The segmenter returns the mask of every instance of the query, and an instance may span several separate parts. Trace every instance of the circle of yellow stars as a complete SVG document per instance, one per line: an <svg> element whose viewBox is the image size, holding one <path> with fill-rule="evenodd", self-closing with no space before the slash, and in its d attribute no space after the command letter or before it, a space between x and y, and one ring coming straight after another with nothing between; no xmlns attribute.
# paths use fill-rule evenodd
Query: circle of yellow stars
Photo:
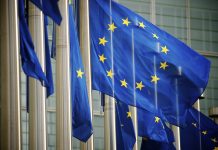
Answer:
<svg viewBox="0 0 218 150"><path fill-rule="evenodd" d="M117 27L114 22L110 22L112 23L108 24L108 31L115 32L115 31L117 28ZM158 74L155 74L151 76L151 78L150 82L157 84L160 79L157 75ZM105 46L107 43L108 42L105 36L99 38L99 45ZM160 62L160 64L159 69L166 70L169 66L169 65L165 60L164 62ZM140 90L141 91L145 86L141 80L140 82L136 82L136 89ZM127 27L132 23L130 22L128 17L122 19L122 24ZM162 45L164 46L161 46L161 53L168 54L169 52L169 50L166 45ZM102 55L98 55L99 57L99 61L104 64L107 59L104 54L100 54ZM121 87L128 88L128 84L126 80L124 79L119 81L121 82L120 83ZM106 70L107 76L112 79L114 75L114 73L111 68L110 70ZM143 29L146 27L143 21L138 21L138 26ZM157 40L159 39L159 38L158 34L154 33L152 33L152 37Z"/></svg>

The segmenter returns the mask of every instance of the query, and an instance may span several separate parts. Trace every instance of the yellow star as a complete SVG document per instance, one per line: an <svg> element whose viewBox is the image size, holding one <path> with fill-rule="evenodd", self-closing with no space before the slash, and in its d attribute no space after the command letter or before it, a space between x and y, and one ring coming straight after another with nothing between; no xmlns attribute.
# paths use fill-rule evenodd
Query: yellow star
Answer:
<svg viewBox="0 0 218 150"><path fill-rule="evenodd" d="M205 131L202 131L202 134L206 135L207 133L206 129Z"/></svg>
<svg viewBox="0 0 218 150"><path fill-rule="evenodd" d="M85 72L80 71L82 70L80 69L78 70L77 71L77 77L80 78L78 77L82 78L82 77L84 73Z"/></svg>
<svg viewBox="0 0 218 150"><path fill-rule="evenodd" d="M127 118L131 118L131 112L127 112Z"/></svg>
<svg viewBox="0 0 218 150"><path fill-rule="evenodd" d="M155 82L153 83L157 84L157 81L161 79L159 78L155 75L150 77L152 78L151 82Z"/></svg>
<svg viewBox="0 0 218 150"><path fill-rule="evenodd" d="M158 34L153 33L152 32L153 38L159 39L160 38L156 35Z"/></svg>
<svg viewBox="0 0 218 150"><path fill-rule="evenodd" d="M105 43L108 42L105 38L104 36L103 38L99 38L99 45L101 45L105 46Z"/></svg>
<svg viewBox="0 0 218 150"><path fill-rule="evenodd" d="M155 119L155 123L159 123L160 119L160 118L156 116Z"/></svg>
<svg viewBox="0 0 218 150"><path fill-rule="evenodd" d="M218 150L218 147L214 147L214 149L212 150Z"/></svg>
<svg viewBox="0 0 218 150"><path fill-rule="evenodd" d="M144 86L142 83L142 81L139 83L136 82L137 87L135 88L138 89L141 91Z"/></svg>
<svg viewBox="0 0 218 150"><path fill-rule="evenodd" d="M165 53L166 55L169 51L165 45L164 47L160 47L162 48L161 52Z"/></svg>
<svg viewBox="0 0 218 150"><path fill-rule="evenodd" d="M121 85L122 86L123 86L127 88L127 84L128 84L125 80L125 79L121 80L120 79Z"/></svg>
<svg viewBox="0 0 218 150"><path fill-rule="evenodd" d="M108 24L109 28L107 29L113 32L115 31L113 30L117 28L114 24L113 22L112 24Z"/></svg>
<svg viewBox="0 0 218 150"><path fill-rule="evenodd" d="M139 27L144 28L145 28L145 26L143 22L139 22Z"/></svg>
<svg viewBox="0 0 218 150"><path fill-rule="evenodd" d="M126 19L122 19L124 25L128 26L131 22L130 23L127 17Z"/></svg>
<svg viewBox="0 0 218 150"><path fill-rule="evenodd" d="M107 70L107 75L108 77L113 78L114 72L113 74L112 70L108 71Z"/></svg>
<svg viewBox="0 0 218 150"><path fill-rule="evenodd" d="M161 67L164 71L166 68L167 66L168 68L168 66L167 62L161 62L160 65L160 69Z"/></svg>
<svg viewBox="0 0 218 150"><path fill-rule="evenodd" d="M214 143L218 143L217 142L216 138L211 138L211 142L212 140Z"/></svg>
<svg viewBox="0 0 218 150"><path fill-rule="evenodd" d="M196 127L197 127L197 124L196 123L192 123L193 126Z"/></svg>
<svg viewBox="0 0 218 150"><path fill-rule="evenodd" d="M104 57L104 54L100 55L99 54L99 59L103 64L104 62L107 58Z"/></svg>

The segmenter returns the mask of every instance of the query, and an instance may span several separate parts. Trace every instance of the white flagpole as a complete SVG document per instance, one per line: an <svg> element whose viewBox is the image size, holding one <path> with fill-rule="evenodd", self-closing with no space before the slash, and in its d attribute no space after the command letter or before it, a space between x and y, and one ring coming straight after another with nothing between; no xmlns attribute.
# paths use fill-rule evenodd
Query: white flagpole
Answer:
<svg viewBox="0 0 218 150"><path fill-rule="evenodd" d="M107 150L116 150L116 124L115 103L115 99L112 97L105 95L105 99L104 114L104 149ZM110 44L111 56L112 72L114 72L113 49L113 35L111 30L110 35L110 40L111 46ZM110 0L109 4L110 8L110 14L112 14L112 1ZM112 76L112 90L114 91L114 79ZM112 16L110 16L110 24L112 24ZM114 92L113 94L114 97Z"/></svg>
<svg viewBox="0 0 218 150"><path fill-rule="evenodd" d="M179 127L175 126L172 125L172 129L174 134L175 140L175 145L177 150L180 150L180 131ZM151 7L149 8L151 8L150 13L151 11L151 22L154 24L156 24L156 8L155 3L156 5L156 0L150 0ZM157 105L155 106L157 107L158 104L157 103L157 100L156 103ZM178 102L178 99L175 100ZM156 87L155 88L156 90Z"/></svg>
<svg viewBox="0 0 218 150"><path fill-rule="evenodd" d="M60 26L56 26L56 40L57 44L56 61L56 138L57 150L71 150L72 144L71 140L72 135L71 108L70 86L70 59L69 26L69 19L68 21L69 16L68 5L69 7L68 0L60 0L59 2L59 6L62 17L62 21Z"/></svg>
<svg viewBox="0 0 218 150"><path fill-rule="evenodd" d="M32 150L45 150L47 145L46 140L46 109L45 111L46 98L45 89L38 80L31 78L29 78L29 148ZM32 38L34 45L35 50L40 63L44 72L45 72L45 54L44 33L44 16L42 12L34 5L30 2L29 3L29 27Z"/></svg>
<svg viewBox="0 0 218 150"><path fill-rule="evenodd" d="M176 126L172 125L172 130L174 134L175 142L176 143L174 143L177 150L180 150L181 149L180 136L180 128ZM177 92L176 99L177 110L179 113L179 107L178 104L179 106L178 100L179 102L178 97L178 80L176 77L175 82L176 94ZM180 67L178 67L178 73L179 71L178 75L181 76L182 72L182 68ZM179 115L177 112L177 117Z"/></svg>
<svg viewBox="0 0 218 150"><path fill-rule="evenodd" d="M19 58L19 46L18 17L18 5L17 0L0 0L0 18L1 22L0 29L0 79L1 82L0 89L1 109L0 107L1 114L0 135L0 149L9 150L21 150L20 119L20 84L19 79L20 81Z"/></svg>
<svg viewBox="0 0 218 150"><path fill-rule="evenodd" d="M115 111L115 99L109 96L105 95L105 99L104 114L104 149L107 150L116 150L116 123L115 116L116 118Z"/></svg>
<svg viewBox="0 0 218 150"><path fill-rule="evenodd" d="M136 141L134 146L133 149L134 150L138 150L138 142L137 144L138 136L138 128L137 113L137 108L132 106L129 106L132 116L132 120L134 127ZM133 82L133 86L135 90L135 82L136 84L135 77L135 50L134 43L135 45L134 40L134 31L132 28L132 58L133 70L132 74L133 72L133 78L134 76ZM136 94L134 89L134 103L136 106Z"/></svg>
<svg viewBox="0 0 218 150"><path fill-rule="evenodd" d="M84 65L86 76L86 82L88 94L90 108L92 118L93 117L92 100L92 91L91 72L91 66L90 47L90 39L89 14L89 0L81 0L80 2L79 0L80 20L80 40L80 44L82 59ZM80 149L83 150L93 150L93 134L86 143L81 142L80 145Z"/></svg>

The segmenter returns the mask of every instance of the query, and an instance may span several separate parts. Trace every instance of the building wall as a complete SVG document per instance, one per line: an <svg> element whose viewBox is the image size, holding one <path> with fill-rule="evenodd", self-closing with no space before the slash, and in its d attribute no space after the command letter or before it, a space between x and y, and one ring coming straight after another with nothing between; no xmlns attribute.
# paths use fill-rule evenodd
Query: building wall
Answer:
<svg viewBox="0 0 218 150"><path fill-rule="evenodd" d="M120 3L128 7L144 17L146 19L151 21L151 12L154 12L156 20L156 24L161 28L165 30L189 45L194 49L199 52L205 55L211 62L211 71L209 83L207 88L204 93L205 99L200 101L201 110L204 114L208 115L208 109L211 107L218 106L218 0L155 0L155 9L151 9L151 0L119 0ZM94 132L94 145L96 150L100 150L104 149L104 125L103 114L101 105L99 92L93 91L93 104L94 116L93 120ZM56 124L56 117L55 108L56 104L55 99L55 93L46 101L47 117L48 150L52 150L55 149L56 139ZM26 113L26 78L22 71L21 78L21 107L22 111L21 115L22 123L22 150L28 150L28 113ZM73 149L79 149L79 141L74 139L73 140ZM53 60L53 77L55 80L55 60ZM51 37L52 33L52 25L50 21L49 34ZM140 138L139 141L140 144Z"/></svg>

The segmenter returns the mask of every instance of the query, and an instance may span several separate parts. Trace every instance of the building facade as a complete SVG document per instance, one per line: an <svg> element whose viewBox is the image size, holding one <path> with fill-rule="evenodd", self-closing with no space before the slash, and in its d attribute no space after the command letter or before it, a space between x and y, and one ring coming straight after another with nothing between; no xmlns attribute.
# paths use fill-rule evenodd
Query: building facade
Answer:
<svg viewBox="0 0 218 150"><path fill-rule="evenodd" d="M200 109L206 116L211 116L210 109L218 106L218 0L116 0L120 3L131 9L159 27L178 38L198 52L208 58L211 62L211 69L209 82L203 96L205 98L200 100ZM104 149L104 113L101 104L100 97L100 93L96 91L92 92L93 107L94 145L94 150L100 150ZM56 150L56 93L46 100L46 109L47 131L47 150ZM21 72L21 110L21 129L22 135L21 142L22 150L28 150L29 140L28 142L29 125L28 127L29 117L26 108L26 77L20 68ZM72 148L75 150L80 149L80 142L74 138L72 140ZM52 35L52 22L50 22L49 32L50 40ZM53 66L53 76L55 79L55 60L52 60ZM140 137L137 142L140 149ZM2 109L0 102L0 110ZM1 111L0 112L1 117Z"/></svg>

